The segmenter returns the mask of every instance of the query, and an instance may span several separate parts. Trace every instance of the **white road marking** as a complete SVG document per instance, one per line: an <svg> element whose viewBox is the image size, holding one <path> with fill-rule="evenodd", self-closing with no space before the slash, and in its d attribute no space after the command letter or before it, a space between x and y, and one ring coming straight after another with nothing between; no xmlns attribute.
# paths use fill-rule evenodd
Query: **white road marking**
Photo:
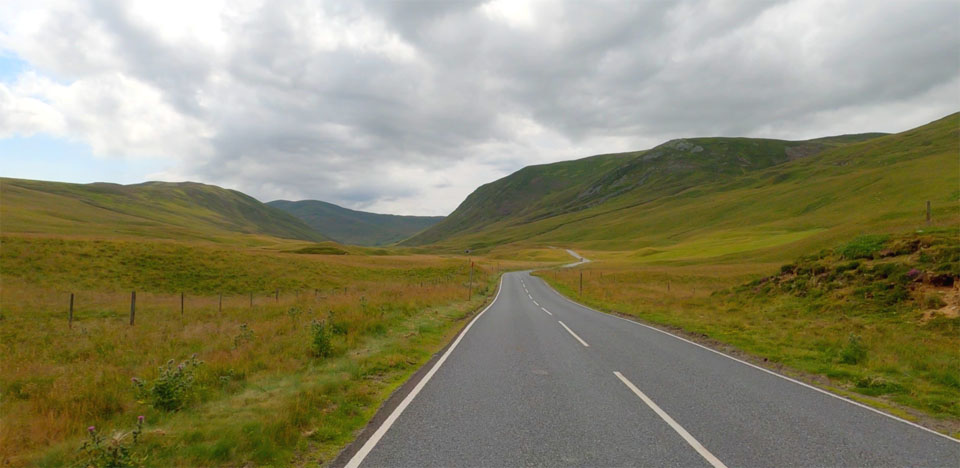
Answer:
<svg viewBox="0 0 960 468"><path fill-rule="evenodd" d="M528 299L529 297L532 301L532 297L528 292Z"/></svg>
<svg viewBox="0 0 960 468"><path fill-rule="evenodd" d="M536 306L540 306L540 305L537 301L533 300L533 302Z"/></svg>
<svg viewBox="0 0 960 468"><path fill-rule="evenodd" d="M450 355L475 322L488 310L495 304L503 288L502 284L503 280L501 276L500 286L493 301L485 308L467 325L437 362L424 376L407 396L401 402L374 433L354 455L345 466L349 468L357 468L404 411Z"/></svg>
<svg viewBox="0 0 960 468"><path fill-rule="evenodd" d="M575 338L585 347L589 347L589 345L566 325L561 321L558 321L561 326L562 326Z"/></svg>
<svg viewBox="0 0 960 468"><path fill-rule="evenodd" d="M578 303L558 292L547 284L548 288L561 298L574 305L588 311L628 322L666 335L685 342L734 361L815 391L828 396L867 410L925 431L956 443L960 443L960 440L896 416L817 387L745 361L671 333L652 326L612 314L599 311Z"/></svg>
<svg viewBox="0 0 960 468"><path fill-rule="evenodd" d="M631 382L619 372L615 371L614 374L648 406L669 425L692 447L709 463L715 468L727 468L724 464L701 444L678 423L640 390Z"/></svg>
<svg viewBox="0 0 960 468"><path fill-rule="evenodd" d="M546 309L542 307L541 306L541 310L542 310L547 313L547 314L552 316L553 314L549 311Z"/></svg>

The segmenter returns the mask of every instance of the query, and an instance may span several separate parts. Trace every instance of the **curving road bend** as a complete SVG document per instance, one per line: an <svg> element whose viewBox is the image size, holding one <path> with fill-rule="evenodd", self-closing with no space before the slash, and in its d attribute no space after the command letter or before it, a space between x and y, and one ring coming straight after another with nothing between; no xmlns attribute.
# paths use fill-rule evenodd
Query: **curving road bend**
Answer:
<svg viewBox="0 0 960 468"><path fill-rule="evenodd" d="M496 299L464 331L424 377L355 454L346 466L378 467L476 466L779 466L960 466L960 445L958 441L772 373L650 327L576 305L527 272L505 273Z"/></svg>

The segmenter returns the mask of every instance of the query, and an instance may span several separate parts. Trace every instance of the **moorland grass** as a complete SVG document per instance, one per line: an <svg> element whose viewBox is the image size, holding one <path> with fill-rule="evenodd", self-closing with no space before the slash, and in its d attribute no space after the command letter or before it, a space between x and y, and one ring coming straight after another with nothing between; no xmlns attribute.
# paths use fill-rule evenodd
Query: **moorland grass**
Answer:
<svg viewBox="0 0 960 468"><path fill-rule="evenodd" d="M0 423L0 459L4 465L62 466L75 462L89 425L106 434L131 430L139 414L147 420L135 453L147 456L147 466L308 465L330 460L366 422L389 393L429 358L494 291L498 265L504 269L527 265L504 260L475 262L473 296L468 299L469 261L464 257L329 255L292 254L190 243L4 235L2 239L2 291L0 295L0 384L3 419ZM182 361L195 354L202 363L196 370L196 383L178 411L169 411L137 388L131 378L154 384L167 360ZM321 357L315 352L312 321L325 324L329 348ZM130 293L137 290L136 325L128 326ZM68 328L67 309L69 293L75 293L74 323ZM184 314L180 314L180 291L186 291Z"/></svg>

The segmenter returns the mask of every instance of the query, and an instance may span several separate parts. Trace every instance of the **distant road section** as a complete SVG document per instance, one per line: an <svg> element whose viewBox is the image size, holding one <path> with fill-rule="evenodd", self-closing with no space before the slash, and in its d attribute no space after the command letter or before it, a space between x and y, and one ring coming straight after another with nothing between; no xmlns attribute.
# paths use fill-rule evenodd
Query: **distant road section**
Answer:
<svg viewBox="0 0 960 468"><path fill-rule="evenodd" d="M576 305L527 272L505 273L495 302L469 325L398 407L388 410L390 414L348 462L348 466L378 467L575 466L659 466L704 467L913 466L960 467L960 443L956 440L735 359L651 327Z"/></svg>
<svg viewBox="0 0 960 468"><path fill-rule="evenodd" d="M574 251L570 249L566 249L566 252L573 257L578 260L578 262L564 266L564 268L572 267L581 264L590 262L592 260L586 259L588 258L583 257Z"/></svg>

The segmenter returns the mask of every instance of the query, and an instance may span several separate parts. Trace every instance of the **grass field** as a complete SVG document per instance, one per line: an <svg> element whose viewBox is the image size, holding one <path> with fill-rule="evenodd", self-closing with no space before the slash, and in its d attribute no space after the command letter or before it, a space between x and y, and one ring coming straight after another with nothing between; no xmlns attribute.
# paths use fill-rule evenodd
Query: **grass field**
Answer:
<svg viewBox="0 0 960 468"><path fill-rule="evenodd" d="M502 260L477 260L470 299L470 264L466 257L363 255L309 255L185 242L5 235L0 240L3 269L0 297L0 344L4 357L0 362L0 465L65 466L86 458L78 449L92 427L107 438L124 433L128 445L139 414L145 416L144 430L131 454L145 457L145 466L313 465L330 460L366 422L389 393L451 338L463 323L495 290L497 270L537 264ZM138 391L130 379L137 378L159 388L160 369L170 360L178 364L195 354L203 363L195 368L193 387L183 396L180 410L167 410L154 393ZM316 356L314 320L323 322L326 356ZM130 291L137 290L135 326L129 326ZM68 328L69 293L75 293L73 328ZM183 316L180 311L180 292L185 292Z"/></svg>
<svg viewBox="0 0 960 468"><path fill-rule="evenodd" d="M788 263L734 260L715 262L717 252L703 248L698 258L687 245L679 244L675 256L668 247L657 260L647 256L613 256L608 252L583 252L600 260L575 269L537 273L565 294L595 308L677 328L719 346L730 346L757 358L765 366L801 372L804 378L955 435L960 435L960 293L955 279L960 277L960 233L956 227L940 227L900 235L859 237ZM583 274L583 293L579 291L581 270ZM665 262L670 257L684 261Z"/></svg>

